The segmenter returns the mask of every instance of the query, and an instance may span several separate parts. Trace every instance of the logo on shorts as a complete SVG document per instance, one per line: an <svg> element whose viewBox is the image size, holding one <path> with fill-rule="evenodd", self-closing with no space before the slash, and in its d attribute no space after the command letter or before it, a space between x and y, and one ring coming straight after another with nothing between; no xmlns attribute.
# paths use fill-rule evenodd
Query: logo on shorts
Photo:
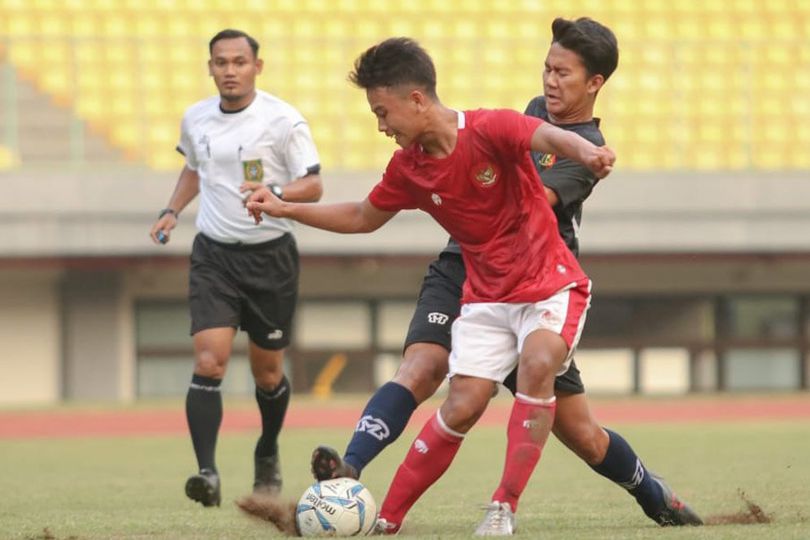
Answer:
<svg viewBox="0 0 810 540"><path fill-rule="evenodd" d="M364 432L381 441L389 437L390 435L390 429L384 421L378 418L375 418L370 415L365 415L359 420L355 431L358 432Z"/></svg>
<svg viewBox="0 0 810 540"><path fill-rule="evenodd" d="M276 329L267 334L267 339L272 340L277 340L282 338L283 336L283 331L280 329Z"/></svg>
<svg viewBox="0 0 810 540"><path fill-rule="evenodd" d="M433 203L437 206L441 206L442 202L442 201L441 197L437 194L436 193L432 193L431 195L431 199Z"/></svg>
<svg viewBox="0 0 810 540"><path fill-rule="evenodd" d="M261 182L263 178L263 168L261 159L255 159L257 160L242 161L244 180L251 182Z"/></svg>
<svg viewBox="0 0 810 540"><path fill-rule="evenodd" d="M429 450L429 448L427 444L421 439L416 439L414 443L414 447L416 451L422 454L427 454Z"/></svg>
<svg viewBox="0 0 810 540"><path fill-rule="evenodd" d="M557 272L561 274L565 274L567 273L567 269L564 265L560 264L558 264L556 268Z"/></svg>
<svg viewBox="0 0 810 540"><path fill-rule="evenodd" d="M448 322L449 316L445 314L438 312L429 313L427 318L429 323L435 324L444 325Z"/></svg>

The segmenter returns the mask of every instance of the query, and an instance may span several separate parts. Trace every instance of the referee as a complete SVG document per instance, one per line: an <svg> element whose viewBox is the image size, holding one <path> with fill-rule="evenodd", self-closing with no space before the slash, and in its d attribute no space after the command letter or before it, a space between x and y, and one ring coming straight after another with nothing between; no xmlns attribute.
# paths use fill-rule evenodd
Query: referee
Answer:
<svg viewBox="0 0 810 540"><path fill-rule="evenodd" d="M296 109L274 96L256 89L255 82L263 67L256 40L240 30L225 29L210 39L208 69L220 94L191 105L183 117L178 148L186 162L167 207L161 211L149 234L155 243L167 243L180 213L199 192L200 197L190 269L189 297L195 364L186 399L186 414L199 472L186 480L185 495L207 507L221 505L220 481L215 460L216 441L222 418L221 384L232 351L232 342L238 327L249 333L249 357L263 430L254 451L254 492L279 493L282 484L277 440L289 402L290 386L283 372L283 353L289 342L298 289L299 258L290 220L266 218L258 227L244 209L243 200L253 191L266 185L280 199L301 202L318 201L322 194L319 159L307 123Z"/></svg>

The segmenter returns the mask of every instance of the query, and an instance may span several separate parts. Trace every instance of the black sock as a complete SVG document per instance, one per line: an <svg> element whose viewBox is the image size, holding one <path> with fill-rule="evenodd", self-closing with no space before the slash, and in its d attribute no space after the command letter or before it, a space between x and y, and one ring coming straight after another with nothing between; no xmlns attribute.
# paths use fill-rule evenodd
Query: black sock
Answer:
<svg viewBox="0 0 810 540"><path fill-rule="evenodd" d="M355 467L358 473L386 447L397 439L404 429L413 413L418 405L412 393L402 385L392 382L388 382L379 388L366 405L344 456L344 461Z"/></svg>
<svg viewBox="0 0 810 540"><path fill-rule="evenodd" d="M265 390L256 386L255 396L260 410L262 426L262 433L257 443L254 454L255 458L263 458L278 455L278 449L277 438L283 424L291 393L288 379L284 375L281 381L273 390Z"/></svg>
<svg viewBox="0 0 810 540"><path fill-rule="evenodd" d="M222 398L220 390L221 380L194 374L187 393L186 402L186 416L199 469L209 469L216 472L215 453L218 433L222 419Z"/></svg>
<svg viewBox="0 0 810 540"><path fill-rule="evenodd" d="M593 470L623 487L634 497L647 515L652 517L663 509L664 502L662 489L657 482L653 481L649 473L625 439L615 432L605 429L609 437L610 441L605 457L599 465L591 466Z"/></svg>

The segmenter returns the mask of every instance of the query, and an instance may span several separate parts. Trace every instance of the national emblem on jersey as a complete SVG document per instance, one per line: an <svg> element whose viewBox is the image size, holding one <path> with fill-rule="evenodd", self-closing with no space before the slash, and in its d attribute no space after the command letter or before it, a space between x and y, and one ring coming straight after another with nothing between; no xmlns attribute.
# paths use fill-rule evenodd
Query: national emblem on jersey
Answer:
<svg viewBox="0 0 810 540"><path fill-rule="evenodd" d="M555 164L557 160L557 156L554 154L541 154L538 160L538 165L543 169L547 169L551 167Z"/></svg>
<svg viewBox="0 0 810 540"><path fill-rule="evenodd" d="M485 187L491 187L496 183L498 175L497 172L492 164L487 163L487 164L480 165L474 169L475 173L475 180Z"/></svg>
<svg viewBox="0 0 810 540"><path fill-rule="evenodd" d="M255 160L243 161L242 163L245 181L252 182L261 182L263 178L263 166L260 158Z"/></svg>

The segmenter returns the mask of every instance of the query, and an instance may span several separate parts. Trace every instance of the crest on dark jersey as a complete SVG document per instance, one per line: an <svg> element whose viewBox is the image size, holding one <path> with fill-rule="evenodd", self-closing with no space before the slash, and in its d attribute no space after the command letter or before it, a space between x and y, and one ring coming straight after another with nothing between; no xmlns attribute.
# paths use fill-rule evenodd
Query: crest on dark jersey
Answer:
<svg viewBox="0 0 810 540"><path fill-rule="evenodd" d="M244 176L244 180L250 182L261 182L263 178L263 166L260 158L255 160L242 161Z"/></svg>
<svg viewBox="0 0 810 540"><path fill-rule="evenodd" d="M557 160L557 156L554 154L542 154L538 160L538 164L541 168L546 169L550 168L555 164Z"/></svg>

